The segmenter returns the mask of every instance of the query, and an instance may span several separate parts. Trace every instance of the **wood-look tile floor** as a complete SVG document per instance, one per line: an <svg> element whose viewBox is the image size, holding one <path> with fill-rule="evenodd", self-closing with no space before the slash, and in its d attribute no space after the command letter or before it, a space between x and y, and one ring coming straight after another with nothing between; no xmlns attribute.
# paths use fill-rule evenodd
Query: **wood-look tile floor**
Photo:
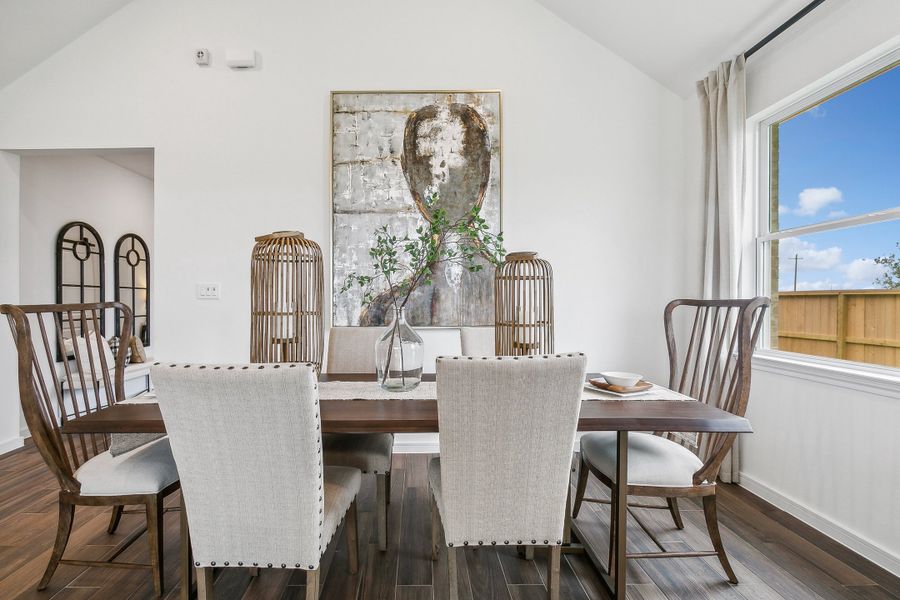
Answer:
<svg viewBox="0 0 900 600"><path fill-rule="evenodd" d="M735 587L726 582L716 558L629 560L629 600L715 598L743 600L812 599L900 600L900 580L738 487L722 485L719 510L724 540L741 583ZM50 553L56 525L56 483L33 447L0 458L0 599L52 598L62 600L153 598L148 572L60 566L48 589L38 593L35 588ZM426 474L427 455L395 455L387 553L380 553L375 546L373 526L374 478L365 476L360 502L360 569L356 575L347 574L344 538L338 535L323 564L327 570L322 591L322 599L429 600L447 598L447 565L445 553L435 563L429 559L430 505ZM539 550L534 561L523 560L512 548L468 549L460 570L461 596L466 599L528 600L545 598L546 560ZM224 569L217 575L216 592L219 599L303 599L305 573L286 570L264 570L254 579L245 569ZM143 516L126 514L116 535L107 535L108 511L87 507L78 509L67 556L88 559L98 558L142 524ZM682 502L685 530L675 530L666 511L637 510L638 516L648 524L661 541L673 549L705 549L708 543L702 513L697 503ZM591 564L582 556L564 555L562 570L562 598L584 600L606 598ZM178 513L166 514L166 598L178 598ZM609 507L587 504L580 519L593 543L605 544ZM649 549L649 537L630 519L629 550ZM148 551L143 536L120 559L145 563Z"/></svg>

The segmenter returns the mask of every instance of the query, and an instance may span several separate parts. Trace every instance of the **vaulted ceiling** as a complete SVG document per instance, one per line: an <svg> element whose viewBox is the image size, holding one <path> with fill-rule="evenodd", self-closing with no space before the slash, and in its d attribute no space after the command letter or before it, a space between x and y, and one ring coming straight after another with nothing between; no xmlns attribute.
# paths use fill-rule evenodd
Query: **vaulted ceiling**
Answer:
<svg viewBox="0 0 900 600"><path fill-rule="evenodd" d="M695 81L701 78L718 63L746 50L807 4L810 0L536 0L572 26L614 52L664 85L683 96L692 92Z"/></svg>
<svg viewBox="0 0 900 600"><path fill-rule="evenodd" d="M694 82L719 61L744 50L800 9L809 0L536 0L557 16L674 91L685 96L691 92ZM0 0L0 89L5 86L99 23L132 0Z"/></svg>
<svg viewBox="0 0 900 600"><path fill-rule="evenodd" d="M0 0L0 88L4 87L99 23L132 0Z"/></svg>

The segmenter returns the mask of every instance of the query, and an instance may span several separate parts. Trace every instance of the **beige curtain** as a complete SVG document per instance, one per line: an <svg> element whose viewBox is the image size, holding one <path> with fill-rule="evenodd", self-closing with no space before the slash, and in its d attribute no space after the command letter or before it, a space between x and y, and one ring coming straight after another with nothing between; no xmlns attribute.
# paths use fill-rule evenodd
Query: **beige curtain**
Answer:
<svg viewBox="0 0 900 600"><path fill-rule="evenodd" d="M705 218L703 294L705 298L722 299L742 297L742 278L747 277L751 264L746 250L749 242L752 248L752 211L747 192L745 169L745 134L746 120L744 59L742 55L722 63L704 79L697 83L703 130L703 163ZM732 451L723 464L719 475L723 481L737 483L739 475L739 446L736 442Z"/></svg>

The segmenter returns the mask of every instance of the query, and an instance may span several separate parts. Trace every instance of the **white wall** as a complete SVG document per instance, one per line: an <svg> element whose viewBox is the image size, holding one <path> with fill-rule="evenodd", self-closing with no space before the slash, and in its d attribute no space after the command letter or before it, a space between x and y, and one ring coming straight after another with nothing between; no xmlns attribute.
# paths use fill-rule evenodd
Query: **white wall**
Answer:
<svg viewBox="0 0 900 600"><path fill-rule="evenodd" d="M56 240L61 227L70 221L84 221L93 226L102 238L106 259L106 300L114 300L114 245L123 234L136 233L144 239L153 258L153 181L98 156L79 153L65 155L33 156L26 155L21 158L20 201L20 253L21 257L20 292L21 303L51 303L55 301Z"/></svg>
<svg viewBox="0 0 900 600"><path fill-rule="evenodd" d="M503 224L510 249L536 249L554 264L557 288L558 348L588 351L592 368L624 368L664 375L661 311L667 299L685 292L686 254L695 246L682 235L682 100L533 2L515 0L444 2L403 0L385 4L355 0L341 3L166 1L137 0L0 92L0 148L153 146L155 150L156 306L154 338L155 356L175 360L247 360L249 255L254 235L278 229L302 229L329 253L329 91L335 89L415 89L500 88L503 92ZM261 54L261 70L234 73L222 66L225 49L251 47ZM197 302L193 287L200 281L221 281L222 301ZM192 48L209 47L213 66L201 69L192 62ZM628 292L616 292L610 281L620 282Z"/></svg>
<svg viewBox="0 0 900 600"><path fill-rule="evenodd" d="M747 60L747 103L748 115L753 115L780 101L900 34L900 3L895 0L830 0L817 8L787 32Z"/></svg>
<svg viewBox="0 0 900 600"><path fill-rule="evenodd" d="M842 387L833 381L813 381L777 370L754 369L753 389L748 415L756 432L743 441L742 484L883 566L900 575L900 448L895 429L900 420L900 391L887 395ZM748 62L748 114L756 114L796 93L899 34L900 3L890 0L868 0L864 2L827 2Z"/></svg>
<svg viewBox="0 0 900 600"><path fill-rule="evenodd" d="M895 573L900 574L900 472L898 465L900 442L896 430L900 417L900 385L892 391L866 392L856 387L845 387L833 380L815 380L820 374L807 379L758 366L753 371L752 391L748 414L755 433L744 438L742 448L741 484L766 499Z"/></svg>
<svg viewBox="0 0 900 600"><path fill-rule="evenodd" d="M19 303L19 182L20 158L16 155L0 151L0 304L7 303ZM22 443L19 433L19 401L17 379L17 355L10 329L4 315L0 319L0 454L19 447Z"/></svg>

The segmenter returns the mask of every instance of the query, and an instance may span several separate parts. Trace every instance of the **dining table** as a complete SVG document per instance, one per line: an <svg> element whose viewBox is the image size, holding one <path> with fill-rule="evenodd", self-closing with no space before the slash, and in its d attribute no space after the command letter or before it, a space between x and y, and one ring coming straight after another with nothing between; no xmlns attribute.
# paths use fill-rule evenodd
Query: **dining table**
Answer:
<svg viewBox="0 0 900 600"><path fill-rule="evenodd" d="M752 427L747 419L701 402L660 385L655 385L639 395L620 398L592 388L586 381L600 376L590 372L586 377L577 429L582 432L595 431L613 431L617 433L616 481L627 481L629 432L736 433L752 433ZM439 433L436 380L434 375L424 375L421 383L412 390L400 392L385 391L377 383L374 374L321 374L318 385L321 427L323 433ZM165 425L158 406L151 398L123 401L67 421L61 429L61 433L166 433ZM563 552L586 554L596 568L611 598L624 600L626 593L626 518L617 519L612 551L615 558L613 572L608 571L595 548L588 544L578 522L571 519L571 510L567 507ZM610 501L612 510L621 515L627 510L626 485L617 486ZM190 585L182 585L183 597L188 597ZM189 567L182 574L189 581ZM187 525L183 513L182 528Z"/></svg>

